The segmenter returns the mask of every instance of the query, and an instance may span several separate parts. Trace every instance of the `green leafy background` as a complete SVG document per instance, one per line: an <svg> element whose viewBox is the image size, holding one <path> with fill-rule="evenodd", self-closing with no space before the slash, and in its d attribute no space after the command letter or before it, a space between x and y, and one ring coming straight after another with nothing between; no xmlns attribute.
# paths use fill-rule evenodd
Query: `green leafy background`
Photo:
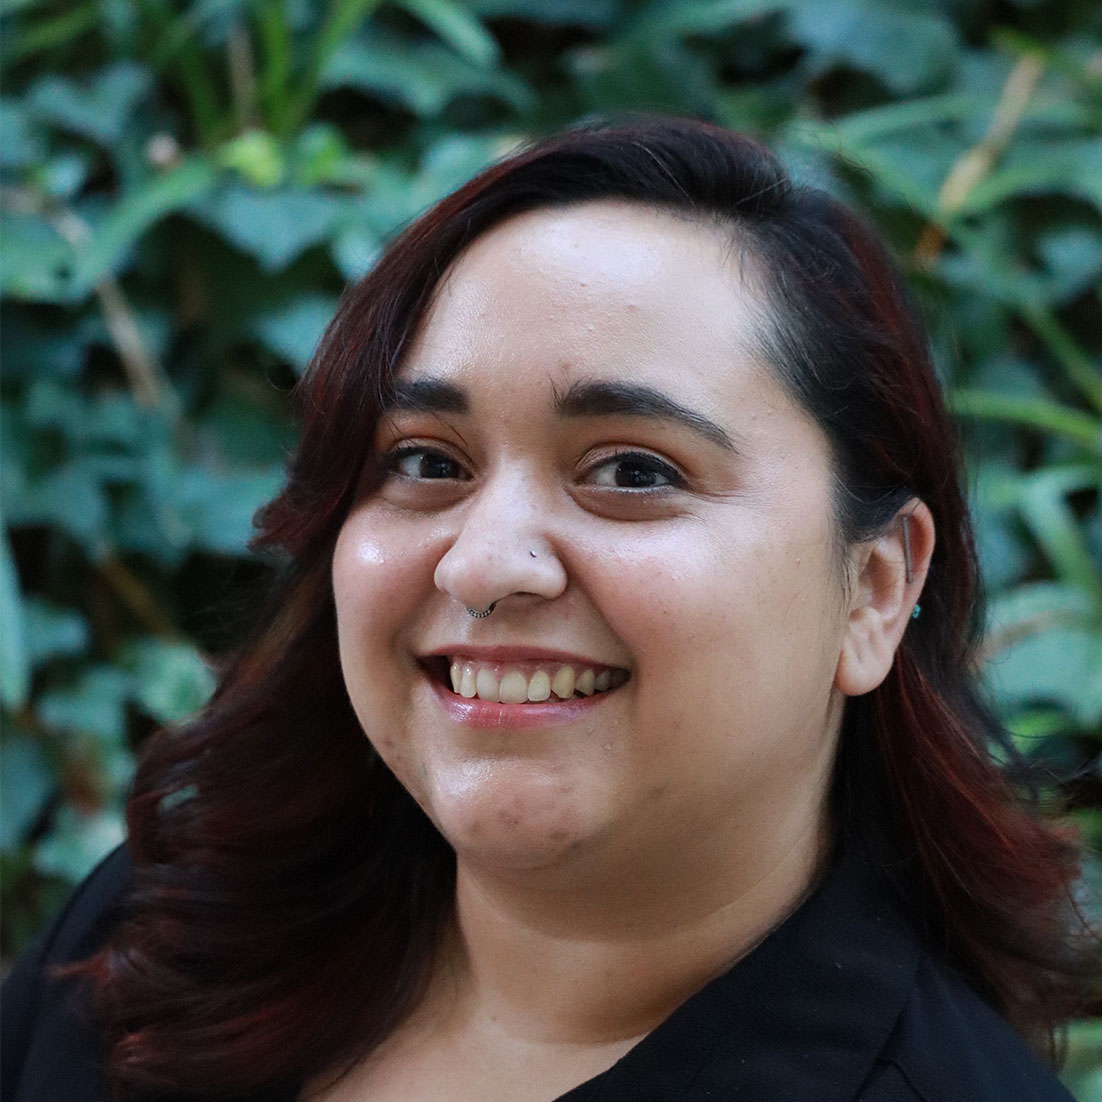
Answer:
<svg viewBox="0 0 1102 1102"><path fill-rule="evenodd" d="M898 250L929 320L939 369L966 434L980 548L990 596L984 675L1003 718L1026 752L1049 769L1048 801L1102 848L1102 313L1102 9L1084 0L192 0L5 0L0 5L0 182L2 390L0 694L4 719L0 804L3 950L10 958L97 858L122 837L121 813L137 747L150 731L196 710L212 689L211 661L226 650L265 568L244 554L254 509L275 490L293 435L288 394L347 281L360 276L394 228L516 143L593 114L649 108L703 116L766 138L798 174L864 209ZM1102 1020L1073 1026L1066 1079L1083 1102L1102 1100ZM1088 864L1084 897L1102 881L1098 859Z"/></svg>

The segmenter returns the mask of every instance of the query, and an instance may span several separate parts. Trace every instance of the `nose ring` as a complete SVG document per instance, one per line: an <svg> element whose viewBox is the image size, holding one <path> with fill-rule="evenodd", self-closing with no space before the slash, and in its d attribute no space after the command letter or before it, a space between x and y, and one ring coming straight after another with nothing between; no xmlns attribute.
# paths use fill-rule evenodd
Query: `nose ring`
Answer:
<svg viewBox="0 0 1102 1102"><path fill-rule="evenodd" d="M495 601L483 610L474 609L468 606L466 610L472 618L480 619L488 617L494 611L497 602ZM529 549L529 556L532 558L538 558L538 552L533 549Z"/></svg>

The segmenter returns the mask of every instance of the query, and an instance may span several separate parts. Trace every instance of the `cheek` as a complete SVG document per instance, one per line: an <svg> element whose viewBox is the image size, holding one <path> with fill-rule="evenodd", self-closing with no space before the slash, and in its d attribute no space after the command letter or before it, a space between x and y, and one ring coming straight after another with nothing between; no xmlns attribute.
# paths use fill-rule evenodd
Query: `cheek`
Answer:
<svg viewBox="0 0 1102 1102"><path fill-rule="evenodd" d="M397 733L402 730L407 704L401 696L401 676L403 630L425 602L424 582L425 568L412 541L395 539L395 533L372 510L364 509L349 516L338 537L332 561L332 580L337 619L339 654L343 678L351 702L365 732L385 762L416 795L417 764L408 762Z"/></svg>
<svg viewBox="0 0 1102 1102"><path fill-rule="evenodd" d="M415 541L390 539L387 527L366 509L351 516L343 526L334 549L332 575L340 663L349 697L366 730L369 723L373 742L393 727L400 704L397 694L403 672L410 661L409 626L426 604L425 578L431 587L431 568L426 568L423 555L417 554ZM391 717L387 723L378 722L385 715Z"/></svg>
<svg viewBox="0 0 1102 1102"><path fill-rule="evenodd" d="M618 635L629 645L639 662L646 663L661 655L665 663L676 655L678 667L716 658L716 648L728 649L753 621L766 615L778 580L771 579L770 551L767 541L755 538L751 525L729 525L718 531L709 522L692 520L664 531L657 529L628 531L601 555L590 552L590 588L601 590L596 602Z"/></svg>
<svg viewBox="0 0 1102 1102"><path fill-rule="evenodd" d="M334 552L332 569L334 597L342 645L355 639L362 645L371 639L382 640L424 599L425 576L431 581L431 566L426 564L424 551L408 533L401 539L371 511L363 510L352 515L341 529Z"/></svg>
<svg viewBox="0 0 1102 1102"><path fill-rule="evenodd" d="M635 659L643 698L662 709L664 722L688 729L715 724L788 722L794 710L821 707L833 678L841 603L831 555L828 526L765 524L759 516L731 510L723 525L688 524L656 541L653 532L624 540L607 557L601 606L615 632L627 643Z"/></svg>
<svg viewBox="0 0 1102 1102"><path fill-rule="evenodd" d="M370 537L353 517L341 529L334 552L332 574L334 599L337 617L339 643L343 661L347 651L360 649L364 642L364 628L372 623L371 611L376 605L382 581L388 571L389 562L384 547Z"/></svg>

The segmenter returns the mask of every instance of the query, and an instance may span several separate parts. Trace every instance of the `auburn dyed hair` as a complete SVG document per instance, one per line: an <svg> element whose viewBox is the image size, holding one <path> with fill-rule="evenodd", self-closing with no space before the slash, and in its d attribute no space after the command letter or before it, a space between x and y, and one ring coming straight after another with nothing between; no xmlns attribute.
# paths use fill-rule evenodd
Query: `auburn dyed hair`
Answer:
<svg viewBox="0 0 1102 1102"><path fill-rule="evenodd" d="M838 536L847 543L875 535L914 496L927 503L938 535L918 620L908 627L887 680L871 694L847 702L834 785L835 826L842 845L865 855L916 921L930 946L1040 1048L1075 1006L1087 966L1072 937L1077 851L1073 840L1042 820L1008 762L1022 764L976 693L973 677L979 622L978 570L959 476L957 441L900 275L878 240L849 210L821 191L795 186L770 151L746 137L700 122L650 118L562 132L489 168L400 232L371 272L347 293L300 385L301 439L282 492L259 514L256 546L282 555L282 574L255 634L229 665L211 703L192 723L159 733L146 747L127 811L134 886L111 942L78 970L91 980L115 1089L225 1098L295 1086L367 1053L391 1033L422 995L453 906L456 861L450 847L379 759L347 700L339 665L330 566L335 540L369 462L378 413L441 276L473 240L519 212L608 199L642 203L710 224L749 256L765 284L768 313L761 346L784 386L818 423L832 446Z"/></svg>

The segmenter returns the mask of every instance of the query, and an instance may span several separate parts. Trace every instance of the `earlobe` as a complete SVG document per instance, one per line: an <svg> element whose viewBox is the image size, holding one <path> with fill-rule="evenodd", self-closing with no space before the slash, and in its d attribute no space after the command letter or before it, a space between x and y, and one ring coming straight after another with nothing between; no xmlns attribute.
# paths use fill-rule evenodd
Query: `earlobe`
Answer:
<svg viewBox="0 0 1102 1102"><path fill-rule="evenodd" d="M847 696L862 695L878 687L887 675L924 585L934 547L935 535L932 514L923 502L913 499L900 510L884 532L856 548L855 578L850 599L850 606L835 677L835 687Z"/></svg>

